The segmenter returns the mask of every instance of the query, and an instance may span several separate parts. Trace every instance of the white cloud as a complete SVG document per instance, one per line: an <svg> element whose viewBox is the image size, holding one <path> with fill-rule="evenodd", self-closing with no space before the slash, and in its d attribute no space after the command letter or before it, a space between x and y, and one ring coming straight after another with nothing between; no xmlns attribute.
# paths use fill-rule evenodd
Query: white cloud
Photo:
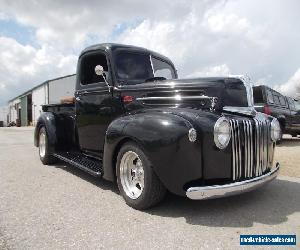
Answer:
<svg viewBox="0 0 300 250"><path fill-rule="evenodd" d="M261 78L257 79L254 83L255 86L262 85L266 84L266 83L270 82L270 79L272 79L272 75L270 74L268 75L267 75Z"/></svg>
<svg viewBox="0 0 300 250"><path fill-rule="evenodd" d="M12 38L0 37L0 72L1 78L0 80L1 84L0 101L7 99L20 94L33 86L42 82L48 79L67 74L74 73L77 59L76 55L64 55L50 47L44 46L38 49L28 45L22 45Z"/></svg>
<svg viewBox="0 0 300 250"><path fill-rule="evenodd" d="M265 38L260 37L263 27L253 26L249 20L236 14L221 14L224 6L216 4L206 10L206 6L202 8L202 12L197 9L191 9L189 13L179 19L154 21L149 19L145 20L134 28L129 28L118 37L117 41L146 47L166 55L172 59L178 67L180 76L182 77L191 75L203 69L213 68L217 65L226 65L227 68L232 68L235 74L247 74L251 75L251 70L253 63L257 63L252 56L254 51L261 55L268 49L267 46L262 46L268 43ZM199 16L198 12L202 13Z"/></svg>
<svg viewBox="0 0 300 250"><path fill-rule="evenodd" d="M218 33L222 33L222 32L226 34L230 33L233 34L243 33L247 31L250 27L249 21L245 18L239 18L236 14L232 14L226 15L228 14L209 12L206 16L203 24L209 29L213 32Z"/></svg>
<svg viewBox="0 0 300 250"><path fill-rule="evenodd" d="M8 18L8 17L5 13L0 11L0 20L7 20Z"/></svg>
<svg viewBox="0 0 300 250"><path fill-rule="evenodd" d="M300 67L291 78L285 83L276 87L277 90L286 95L296 98L300 98Z"/></svg>
<svg viewBox="0 0 300 250"><path fill-rule="evenodd" d="M3 90L4 90L6 86L4 85L6 84L0 83L0 89Z"/></svg>
<svg viewBox="0 0 300 250"><path fill-rule="evenodd" d="M285 2L268 0L262 1L257 0L245 2L241 0L229 1L222 0L204 1L163 0L143 1L136 0L118 1L91 1L87 2L82 0L68 1L16 1L0 0L0 19L10 19L34 30L33 44L23 45L10 37L0 37L0 82L5 85L5 90L0 92L0 101L17 94L30 87L47 79L74 72L78 54L86 46L94 43L107 42L118 42L142 46L164 54L174 61L181 77L207 75L247 74L257 83L273 86L286 82L300 66L299 47L300 34L298 31L300 23L298 11L300 7L299 1L290 0Z"/></svg>
<svg viewBox="0 0 300 250"><path fill-rule="evenodd" d="M229 68L226 64L222 64L222 65L213 66L209 67L203 67L205 68L198 70L200 71L196 71L186 77L192 77L190 78L197 77L203 77L220 76L227 76L231 75L230 69Z"/></svg>

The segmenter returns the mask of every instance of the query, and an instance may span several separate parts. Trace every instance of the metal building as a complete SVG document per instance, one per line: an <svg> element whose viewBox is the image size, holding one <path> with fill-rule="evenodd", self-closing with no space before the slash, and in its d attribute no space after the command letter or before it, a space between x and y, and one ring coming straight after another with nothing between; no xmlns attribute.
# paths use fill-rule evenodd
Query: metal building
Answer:
<svg viewBox="0 0 300 250"><path fill-rule="evenodd" d="M8 122L14 121L17 125L22 126L35 125L42 111L42 105L47 104L52 104L60 102L61 98L74 95L75 87L75 81L76 75L74 74L49 80L44 82L39 85L8 101Z"/></svg>

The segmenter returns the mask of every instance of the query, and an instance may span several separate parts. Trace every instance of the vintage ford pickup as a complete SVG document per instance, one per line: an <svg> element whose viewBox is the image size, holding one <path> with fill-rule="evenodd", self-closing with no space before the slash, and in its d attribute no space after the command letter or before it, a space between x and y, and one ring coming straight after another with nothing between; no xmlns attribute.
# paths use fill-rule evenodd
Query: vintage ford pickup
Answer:
<svg viewBox="0 0 300 250"><path fill-rule="evenodd" d="M177 72L172 62L166 57L143 48L116 44L99 44L87 48L80 54L77 69L76 92L73 100L69 103L45 105L36 126L34 138L35 146L39 147L39 155L43 164L51 164L60 159L93 175L112 181L116 181L121 194L128 205L136 209L146 209L156 204L163 199L167 191L193 199L204 199L222 197L252 190L274 179L279 172L279 164L273 162L274 149L280 134L280 127L276 118L254 111L251 83L244 77L219 77L188 79L177 79Z"/></svg>

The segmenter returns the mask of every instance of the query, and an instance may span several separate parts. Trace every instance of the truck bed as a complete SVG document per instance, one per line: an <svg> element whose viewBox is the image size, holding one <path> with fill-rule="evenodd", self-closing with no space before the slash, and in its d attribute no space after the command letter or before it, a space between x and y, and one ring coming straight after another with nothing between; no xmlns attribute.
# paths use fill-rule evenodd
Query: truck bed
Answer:
<svg viewBox="0 0 300 250"><path fill-rule="evenodd" d="M52 112L58 114L63 114L61 113L70 114L74 114L75 112L75 104L73 103L65 103L61 104L51 104L43 105L42 108L43 112Z"/></svg>

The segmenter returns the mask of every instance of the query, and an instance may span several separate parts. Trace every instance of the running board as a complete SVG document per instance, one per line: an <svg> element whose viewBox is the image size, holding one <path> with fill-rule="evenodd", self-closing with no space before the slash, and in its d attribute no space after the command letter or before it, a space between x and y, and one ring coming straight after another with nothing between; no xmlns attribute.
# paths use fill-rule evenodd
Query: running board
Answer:
<svg viewBox="0 0 300 250"><path fill-rule="evenodd" d="M76 167L94 176L99 177L97 176L102 176L103 171L102 170L102 161L98 160L85 156L80 153L72 152L57 152L59 153L54 153L53 156Z"/></svg>

